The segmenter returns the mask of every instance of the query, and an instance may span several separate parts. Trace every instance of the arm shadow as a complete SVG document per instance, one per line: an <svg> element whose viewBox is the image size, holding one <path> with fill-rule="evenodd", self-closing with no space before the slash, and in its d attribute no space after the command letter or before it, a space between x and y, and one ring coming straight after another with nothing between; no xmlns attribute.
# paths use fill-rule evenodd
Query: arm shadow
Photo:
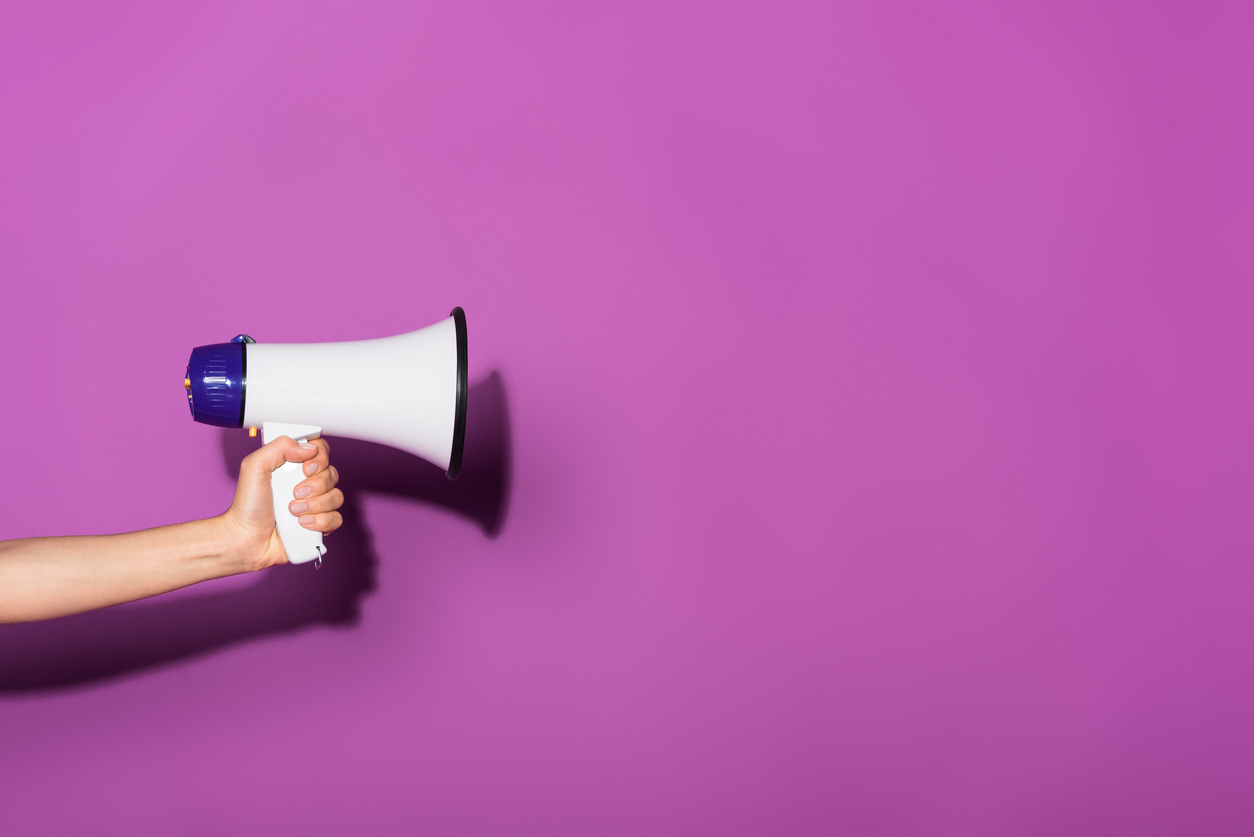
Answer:
<svg viewBox="0 0 1254 837"><path fill-rule="evenodd" d="M0 625L0 694L70 689L177 663L230 646L323 625L350 629L360 622L360 601L375 589L377 556L359 507L364 493L381 493L439 506L472 520L489 539L499 535L507 513L511 478L511 437L505 390L500 374L495 372L469 390L463 465L458 479L451 483L437 466L393 448L353 439L329 437L344 496L343 526L330 537L328 557L322 567L282 565L263 572L255 583L241 589L169 600L122 605L45 622ZM241 430L224 430L220 440L227 472L235 477L242 459L259 444Z"/></svg>

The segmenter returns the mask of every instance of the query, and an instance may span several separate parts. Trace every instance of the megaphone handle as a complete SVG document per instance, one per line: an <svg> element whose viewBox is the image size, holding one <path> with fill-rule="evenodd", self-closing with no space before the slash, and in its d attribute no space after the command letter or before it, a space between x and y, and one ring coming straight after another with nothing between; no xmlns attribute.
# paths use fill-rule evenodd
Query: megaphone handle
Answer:
<svg viewBox="0 0 1254 837"><path fill-rule="evenodd" d="M289 561L294 564L318 561L326 554L322 533L301 527L297 517L292 515L288 507L294 498L295 487L305 478L302 463L286 462L271 473L271 486L276 527ZM272 423L264 423L263 428L263 441L267 444L275 438L286 435L297 441L304 441L320 436L320 427Z"/></svg>

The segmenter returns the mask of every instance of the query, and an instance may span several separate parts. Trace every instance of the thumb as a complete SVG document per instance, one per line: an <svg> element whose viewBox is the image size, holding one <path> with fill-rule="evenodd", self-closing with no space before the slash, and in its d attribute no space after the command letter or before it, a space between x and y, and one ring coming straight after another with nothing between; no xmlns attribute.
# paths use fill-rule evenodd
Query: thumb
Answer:
<svg viewBox="0 0 1254 837"><path fill-rule="evenodd" d="M262 469L268 474L281 466L287 461L296 462L305 462L317 455L317 447L311 443L299 444L287 436L280 436L256 451L246 458L244 465Z"/></svg>

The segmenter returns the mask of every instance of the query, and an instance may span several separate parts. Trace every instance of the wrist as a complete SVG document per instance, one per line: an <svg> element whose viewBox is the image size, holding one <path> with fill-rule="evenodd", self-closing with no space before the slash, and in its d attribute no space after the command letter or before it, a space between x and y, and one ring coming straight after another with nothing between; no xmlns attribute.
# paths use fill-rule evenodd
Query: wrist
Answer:
<svg viewBox="0 0 1254 837"><path fill-rule="evenodd" d="M219 562L222 576L234 575L255 570L253 555L254 550L249 549L248 539L243 536L243 526L233 514L233 509L229 509L220 515L205 521L211 528L215 555Z"/></svg>

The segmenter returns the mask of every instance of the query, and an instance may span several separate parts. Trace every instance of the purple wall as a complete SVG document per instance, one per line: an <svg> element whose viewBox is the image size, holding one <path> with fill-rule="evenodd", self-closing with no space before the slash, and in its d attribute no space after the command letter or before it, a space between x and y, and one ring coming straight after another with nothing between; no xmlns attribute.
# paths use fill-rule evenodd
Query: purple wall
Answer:
<svg viewBox="0 0 1254 837"><path fill-rule="evenodd" d="M880 834L885 835L1248 834L1254 831L1253 635L1254 303L1254 65L1249 4L1045 3L1021 12L997 3L747 6L679 4L207 4L200 12L158 2L110 8L11 3L0 24L0 321L5 341L0 538L131 530L221 512L247 439L190 422L180 383L189 348L247 331L263 342L352 340L409 331L466 307L474 387L465 481L450 487L422 463L361 442L336 444L351 503L325 569L285 568L56 623L0 627L0 830L7 834Z"/></svg>

